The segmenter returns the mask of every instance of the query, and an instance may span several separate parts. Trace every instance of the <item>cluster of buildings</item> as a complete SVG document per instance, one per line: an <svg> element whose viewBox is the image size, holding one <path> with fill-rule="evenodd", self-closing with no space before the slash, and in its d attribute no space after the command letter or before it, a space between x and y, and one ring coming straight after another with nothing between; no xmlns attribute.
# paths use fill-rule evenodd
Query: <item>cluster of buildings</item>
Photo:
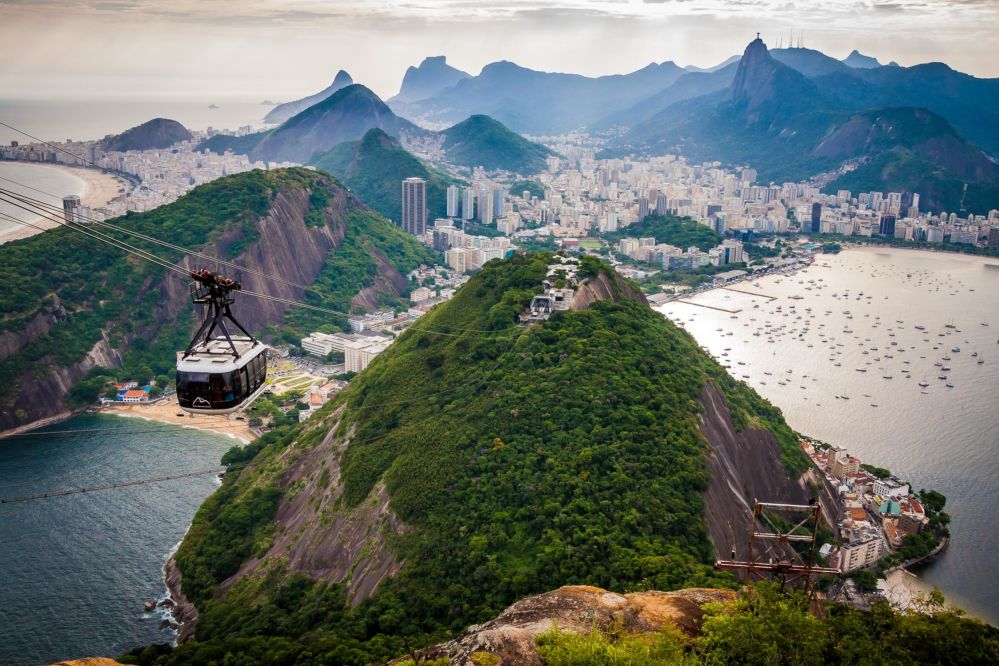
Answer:
<svg viewBox="0 0 999 666"><path fill-rule="evenodd" d="M533 297L529 306L520 316L520 323L529 324L546 320L554 313L560 311L566 311L571 309L576 290L579 285L578 270L578 261L558 254L555 263L548 265L545 279L543 281L543 293Z"/></svg>
<svg viewBox="0 0 999 666"><path fill-rule="evenodd" d="M617 250L620 255L636 260L659 265L666 271L698 268L708 266L719 266L735 263L740 263L746 260L742 242L734 239L726 239L719 245L704 252L693 246L685 250L669 244L659 243L652 237L635 238L625 237L618 242Z"/></svg>
<svg viewBox="0 0 999 666"><path fill-rule="evenodd" d="M129 182L123 193L101 208L87 209L81 207L77 210L78 216L104 220L122 215L129 211L142 212L170 203L199 185L225 176L255 169L289 165L252 162L244 155L237 155L230 152L220 155L206 151L197 151L196 146L205 138L218 132L210 129L205 133L196 133L192 140L181 142L167 149L119 152L102 150L101 141L68 141L56 143L35 143L23 144L13 141L10 146L0 146L0 159L57 164L82 167L95 166L121 176Z"/></svg>
<svg viewBox="0 0 999 666"><path fill-rule="evenodd" d="M303 397L302 401L308 405L308 409L299 410L299 422L305 421L318 411L330 398L348 386L347 382L339 380L330 380L321 385L315 385L309 388L308 393Z"/></svg>
<svg viewBox="0 0 999 666"><path fill-rule="evenodd" d="M484 264L493 259L500 259L508 257L517 249L507 236L492 237L470 234L454 226L454 221L448 218L436 219L433 229L427 234L427 240L434 249L444 254L446 266L457 273L462 274L481 268Z"/></svg>
<svg viewBox="0 0 999 666"><path fill-rule="evenodd" d="M918 498L911 494L909 485L894 477L880 478L864 470L860 460L840 448L819 448L809 442L803 442L803 448L817 467L825 473L828 483L839 490L842 518L838 527L841 545L836 548L826 543L821 553L829 558L830 566L838 566L845 573L873 566L881 559L900 546L907 535L921 532L930 523L924 508Z"/></svg>
<svg viewBox="0 0 999 666"><path fill-rule="evenodd" d="M339 333L330 334L319 332L314 332L300 341L301 347L310 354L320 357L325 357L334 352L344 355L344 371L358 373L365 369L373 359L390 345L394 338L386 334L373 332Z"/></svg>
<svg viewBox="0 0 999 666"><path fill-rule="evenodd" d="M595 159L597 146L581 137L564 136L549 144L563 155L563 159L551 158L548 172L537 176L547 190L542 200L523 199L512 207L526 220L535 220L545 226L529 233L573 237L618 231L654 212L688 216L724 234L805 232L889 236L901 239L999 246L999 211L962 217L953 212L936 215L920 210L919 193L885 192L822 194L816 183L759 184L754 168L724 169L718 163L688 164L684 158L672 155L648 158Z"/></svg>
<svg viewBox="0 0 999 666"><path fill-rule="evenodd" d="M126 404L136 404L149 402L152 390L156 382L151 382L141 387L138 382L130 380L125 382L116 383L113 399L106 394L100 398L103 405L119 403Z"/></svg>

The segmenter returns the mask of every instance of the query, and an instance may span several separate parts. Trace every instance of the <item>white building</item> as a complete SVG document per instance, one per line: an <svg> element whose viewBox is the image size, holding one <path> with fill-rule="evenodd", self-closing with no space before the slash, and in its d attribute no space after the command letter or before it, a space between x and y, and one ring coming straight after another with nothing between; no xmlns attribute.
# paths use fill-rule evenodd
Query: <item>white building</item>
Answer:
<svg viewBox="0 0 999 666"><path fill-rule="evenodd" d="M366 338L349 341L345 346L345 371L358 373L364 370L376 356L386 349L392 342L392 338Z"/></svg>
<svg viewBox="0 0 999 666"><path fill-rule="evenodd" d="M879 537L872 537L866 540L853 543L842 546L840 553L840 568L844 573L871 566L881 558L885 552L884 541Z"/></svg>

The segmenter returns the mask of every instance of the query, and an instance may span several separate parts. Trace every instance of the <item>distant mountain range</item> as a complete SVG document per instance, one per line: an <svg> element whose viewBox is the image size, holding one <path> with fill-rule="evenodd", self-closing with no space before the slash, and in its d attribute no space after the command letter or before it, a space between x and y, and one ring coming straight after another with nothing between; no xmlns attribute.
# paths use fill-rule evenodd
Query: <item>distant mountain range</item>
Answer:
<svg viewBox="0 0 999 666"><path fill-rule="evenodd" d="M298 100L277 105L265 116L264 121L269 124L280 124L308 108L328 98L338 91L354 83L350 75L345 70L339 70L330 86L317 93Z"/></svg>
<svg viewBox="0 0 999 666"><path fill-rule="evenodd" d="M360 172L356 164L348 170L352 161L362 157L364 164L373 165L375 153L388 162L379 171L386 173L405 172L404 165L413 168L401 178L412 176L429 177L420 172L424 168L415 157L405 152L396 140L404 134L411 138L435 139L435 134L399 117L370 90L359 84L353 84L301 112L274 129L243 136L219 135L205 141L198 147L220 153L226 150L248 155L252 160L287 161L320 165L337 175ZM439 137L446 161L456 165L472 168L481 166L490 171L503 170L527 176L545 170L545 158L555 153L542 145L530 142L490 117L475 115L440 133ZM369 190L369 195L381 190L380 186ZM399 203L395 200L390 209L395 210ZM367 136L373 128L381 132ZM364 175L364 181L378 180ZM377 209L386 207L368 202ZM399 215L385 213L395 220Z"/></svg>
<svg viewBox="0 0 999 666"><path fill-rule="evenodd" d="M454 85L459 81L472 77L467 73L447 65L445 56L427 57L418 67L409 66L404 76L400 91L396 96L388 100L388 104L415 102L430 97L444 89Z"/></svg>
<svg viewBox="0 0 999 666"><path fill-rule="evenodd" d="M120 134L105 138L100 143L102 150L110 151L149 150L166 148L182 141L187 141L193 138L191 132L180 123L173 120L162 118L155 118Z"/></svg>
<svg viewBox="0 0 999 666"><path fill-rule="evenodd" d="M511 62L503 61L486 65L478 76L464 78L426 99L409 103L394 99L390 104L396 112L426 126L440 127L452 124L472 115L488 115L520 133L535 134L559 133L592 125L610 112L630 107L649 95L670 85L687 72L672 62L653 64L630 74L592 78L574 74L541 72L522 67Z"/></svg>
<svg viewBox="0 0 999 666"><path fill-rule="evenodd" d="M425 164L408 152L394 139L380 129L372 128L360 140L339 144L328 152L311 161L312 165L333 175L346 185L371 208L396 223L401 222L401 180L410 177L420 177L427 181L427 207L431 219L446 216L446 190L448 186L461 182Z"/></svg>
<svg viewBox="0 0 999 666"><path fill-rule="evenodd" d="M243 137L216 137L202 145L216 151L231 149L257 159L315 162L339 144L357 141L374 127L390 136L433 137L424 127L449 127L440 132L445 158L454 165L503 169L526 175L541 171L550 151L513 133L546 134L582 129L599 132L614 129L619 135L601 156L679 152L692 159L752 165L764 180L795 181L847 167L830 187L850 183L850 189L918 189L927 209L986 211L998 203L994 193L999 137L999 79L981 79L958 72L939 62L900 68L855 51L841 61L809 48L769 49L757 38L739 58L731 58L712 68L680 67L671 62L655 63L629 74L597 77L535 71L506 61L491 63L474 77L449 65L443 56L430 57L407 71L399 93L386 104L365 87L354 84L331 94L269 131Z"/></svg>
<svg viewBox="0 0 999 666"><path fill-rule="evenodd" d="M396 138L403 132L419 135L427 134L426 131L395 115L379 97L361 84L352 84L334 93L327 98L297 114L274 129L239 137L226 135L216 136L202 143L200 147L220 153L228 149L234 152L248 155L252 160L306 162L328 151L338 144L359 139L370 129L377 128Z"/></svg>
<svg viewBox="0 0 999 666"><path fill-rule="evenodd" d="M859 71L816 51L805 49L768 50L761 40L754 40L747 48L726 88L718 87L730 74L725 68L709 74L700 74L718 90L696 97L681 99L654 113L648 112L602 156L621 155L634 152L656 154L678 151L694 160L718 160L731 164L749 164L757 168L763 181L800 180L851 162L860 168L828 185L833 190L848 183L852 191L886 189L920 191L922 207L934 210L958 210L962 205L983 213L999 205L994 189L999 179L995 158L960 134L952 118L916 104L901 105L911 93L912 68L883 67ZM942 65L921 66L937 76L922 78L923 86L966 101L966 107L950 107L949 113L969 126L971 105L984 102L997 82L960 75ZM995 128L977 128L975 134L988 140ZM893 100L887 100L886 86L899 93ZM981 97L964 92L961 87L982 92ZM968 198L964 195L962 183L968 183ZM865 98L873 108L861 108Z"/></svg>

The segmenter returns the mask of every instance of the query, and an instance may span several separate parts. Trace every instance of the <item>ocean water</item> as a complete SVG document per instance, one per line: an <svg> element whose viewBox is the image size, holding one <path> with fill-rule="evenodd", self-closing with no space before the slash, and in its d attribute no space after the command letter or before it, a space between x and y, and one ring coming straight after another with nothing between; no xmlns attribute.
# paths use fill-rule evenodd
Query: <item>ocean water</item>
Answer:
<svg viewBox="0 0 999 666"><path fill-rule="evenodd" d="M174 640L171 631L159 629L162 614L144 612L143 602L166 596L161 570L171 550L180 542L201 502L219 485L212 475L0 506L0 665L26 666L83 656L115 656L137 646ZM48 427L40 432L94 429L86 432L0 439L0 496L6 497L156 477L218 467L222 454L237 442L229 437L182 427L157 424L142 419L100 415L85 415Z"/></svg>
<svg viewBox="0 0 999 666"><path fill-rule="evenodd" d="M100 139L109 134L117 134L157 117L176 120L191 130L205 130L210 127L218 129L236 129L242 126L263 127L263 118L273 107L259 102L240 99L170 100L166 99L150 100L13 100L0 98L0 121L46 141L87 140ZM27 144L33 141L20 133L0 125L0 143L7 144L12 140Z"/></svg>
<svg viewBox="0 0 999 666"><path fill-rule="evenodd" d="M85 185L83 180L66 170L28 163L0 162L0 187L31 198L42 200L47 203L62 207L62 196L83 194ZM14 229L21 229L25 227L6 218L5 215L30 223L40 220L41 216L4 201L0 201L0 238L7 232ZM59 196L51 196L38 191L49 193L59 193Z"/></svg>
<svg viewBox="0 0 999 666"><path fill-rule="evenodd" d="M789 276L771 276L723 290L713 290L692 298L693 304L674 302L657 309L681 324L735 375L783 410L787 422L799 432L845 448L865 462L888 468L918 488L933 488L947 495L953 541L947 553L918 573L925 582L938 586L948 599L977 616L999 626L999 578L994 571L999 540L994 508L999 502L999 396L999 260L953 254L895 249L855 249L821 257L809 268Z"/></svg>

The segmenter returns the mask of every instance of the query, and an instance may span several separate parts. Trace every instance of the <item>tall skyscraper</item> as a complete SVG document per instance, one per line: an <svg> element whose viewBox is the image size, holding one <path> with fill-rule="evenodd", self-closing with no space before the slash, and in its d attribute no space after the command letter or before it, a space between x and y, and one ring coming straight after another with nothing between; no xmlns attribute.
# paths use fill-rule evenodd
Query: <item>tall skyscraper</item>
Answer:
<svg viewBox="0 0 999 666"><path fill-rule="evenodd" d="M450 218L458 217L460 204L460 191L458 187L454 185L450 185L447 189L446 212L446 216Z"/></svg>
<svg viewBox="0 0 999 666"><path fill-rule="evenodd" d="M493 217L496 218L502 217L504 212L504 205L506 194L506 190L501 187L495 187L492 191L492 199Z"/></svg>
<svg viewBox="0 0 999 666"><path fill-rule="evenodd" d="M472 220L474 216L475 193L471 187L466 187L462 193L461 218L464 220Z"/></svg>
<svg viewBox="0 0 999 666"><path fill-rule="evenodd" d="M421 236L425 234L427 217L426 200L426 183L422 178L413 177L402 180L402 229L413 236Z"/></svg>
<svg viewBox="0 0 999 666"><path fill-rule="evenodd" d="M811 233L821 233L821 217L822 205L818 202L813 202L811 210Z"/></svg>
<svg viewBox="0 0 999 666"><path fill-rule="evenodd" d="M662 193L658 193L656 197L655 210L657 215L666 215L668 212L669 204L669 200L666 194Z"/></svg>
<svg viewBox="0 0 999 666"><path fill-rule="evenodd" d="M882 216L879 227L879 234L888 237L894 237L896 222L896 216L892 214L887 214Z"/></svg>
<svg viewBox="0 0 999 666"><path fill-rule="evenodd" d="M490 224L493 219L493 199L489 188L482 188L477 192L476 196L478 207L478 219L481 224Z"/></svg>
<svg viewBox="0 0 999 666"><path fill-rule="evenodd" d="M646 197L642 197L638 199L638 221L640 222L644 220L649 214L649 201Z"/></svg>

